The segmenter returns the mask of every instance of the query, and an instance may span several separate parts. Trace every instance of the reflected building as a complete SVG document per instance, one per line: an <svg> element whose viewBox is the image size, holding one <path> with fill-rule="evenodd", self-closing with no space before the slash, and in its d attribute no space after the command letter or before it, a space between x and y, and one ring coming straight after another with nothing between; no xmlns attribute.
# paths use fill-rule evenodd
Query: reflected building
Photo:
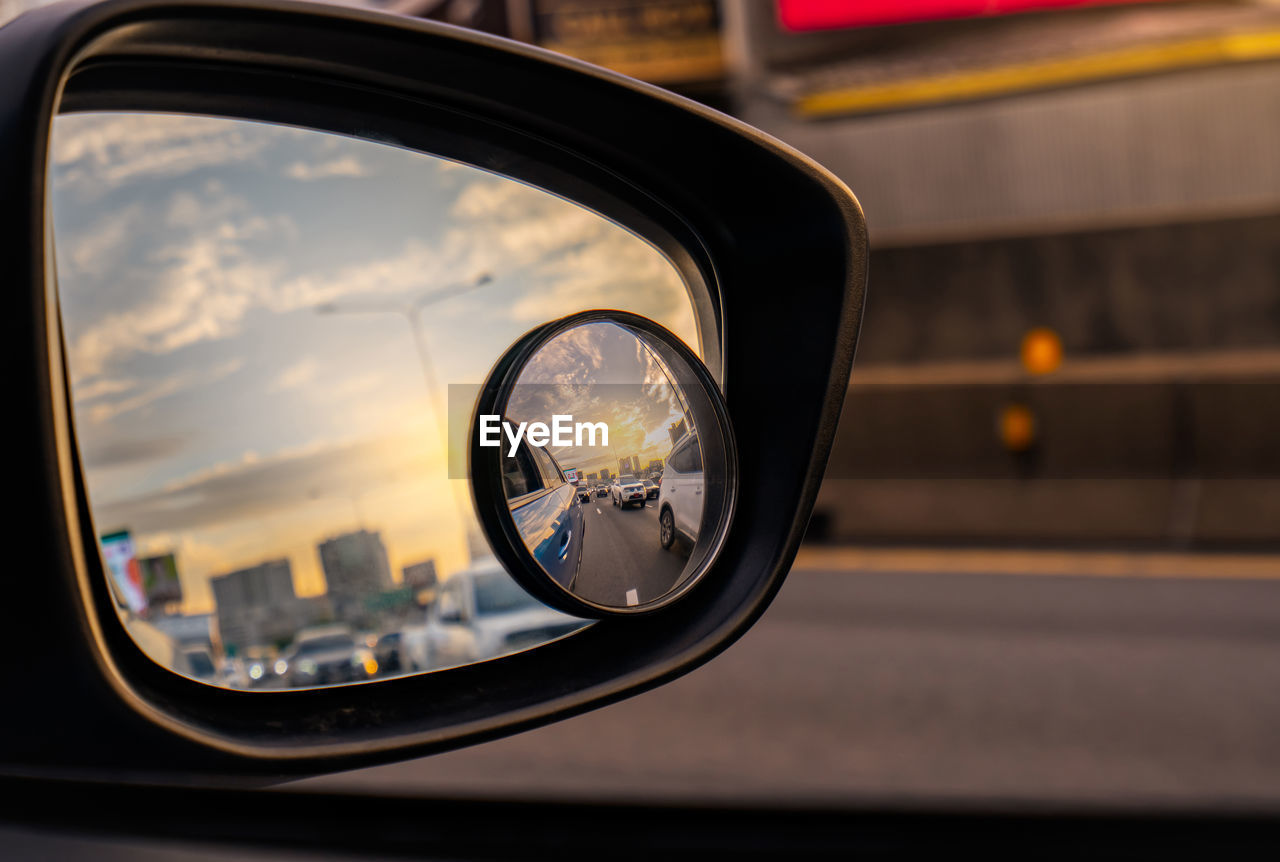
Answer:
<svg viewBox="0 0 1280 862"><path fill-rule="evenodd" d="M680 440L689 431L685 418L669 425L668 431L673 447L677 444Z"/></svg>
<svg viewBox="0 0 1280 862"><path fill-rule="evenodd" d="M437 574L434 560L427 560L421 562L408 565L402 568L402 579L403 585L415 590L419 590L434 587L437 582Z"/></svg>
<svg viewBox="0 0 1280 862"><path fill-rule="evenodd" d="M266 648L292 640L297 630L310 624L327 610L324 604L297 598L295 591L289 559L278 559L210 578L216 606L215 614L219 638L226 655L244 655L259 648Z"/></svg>
<svg viewBox="0 0 1280 862"><path fill-rule="evenodd" d="M361 530L327 539L318 546L318 550L330 600L335 615L339 620L359 625L366 624L371 616L367 604L368 599L393 587L387 551L379 533Z"/></svg>
<svg viewBox="0 0 1280 862"><path fill-rule="evenodd" d="M599 473L591 473L587 475L586 481L588 485L592 485L593 486L599 484Z"/></svg>
<svg viewBox="0 0 1280 862"><path fill-rule="evenodd" d="M649 460L647 470L650 475L660 474L664 468L664 460L661 458L658 458Z"/></svg>
<svg viewBox="0 0 1280 862"><path fill-rule="evenodd" d="M434 600L438 577L434 560L432 559L408 565L402 568L402 587L409 592L412 601L419 606L424 606Z"/></svg>

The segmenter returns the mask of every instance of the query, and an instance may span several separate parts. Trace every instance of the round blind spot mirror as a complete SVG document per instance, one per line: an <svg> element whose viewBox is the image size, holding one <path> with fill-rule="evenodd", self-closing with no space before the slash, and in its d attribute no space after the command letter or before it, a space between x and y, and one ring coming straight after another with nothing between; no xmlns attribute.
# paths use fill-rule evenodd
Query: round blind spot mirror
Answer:
<svg viewBox="0 0 1280 862"><path fill-rule="evenodd" d="M736 461L731 430L717 384L695 354L672 333L647 318L611 311L582 313L545 325L526 335L503 355L481 391L471 428L470 469L477 510L497 553L525 588L551 606L582 616L598 617L642 613L664 607L687 593L710 569L727 533L735 502Z"/></svg>

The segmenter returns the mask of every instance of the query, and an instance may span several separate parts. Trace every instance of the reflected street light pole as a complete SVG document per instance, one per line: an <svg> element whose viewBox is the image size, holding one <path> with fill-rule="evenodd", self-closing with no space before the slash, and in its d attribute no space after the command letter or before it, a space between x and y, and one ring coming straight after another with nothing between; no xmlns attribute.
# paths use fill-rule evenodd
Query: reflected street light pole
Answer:
<svg viewBox="0 0 1280 862"><path fill-rule="evenodd" d="M447 422L441 409L442 395L440 386L422 328L421 317L423 311L430 306L465 293L492 282L493 278L489 272L483 272L470 281L423 293L408 303L376 302L325 303L315 306L316 313L322 315L392 313L400 314L408 322L418 355L430 403L437 416L442 448L448 453Z"/></svg>
<svg viewBox="0 0 1280 862"><path fill-rule="evenodd" d="M468 284L423 295L401 310L408 320L418 353L429 395L437 409L438 417L442 432L442 444L447 452L447 422L438 406L443 403L443 395L428 349L422 326L421 315L423 310L433 304L487 284L493 280L492 275L486 272L480 274Z"/></svg>
<svg viewBox="0 0 1280 862"><path fill-rule="evenodd" d="M418 355L430 405L436 417L441 446L446 462L446 477L448 468L449 443L445 401L428 348L422 325L422 314L425 309L440 302L469 292L493 281L493 276L488 272L482 272L471 280L422 293L408 303L386 302L371 302L325 303L315 306L314 311L320 315L395 313L404 317L408 323ZM473 529L468 518L469 510L459 498L455 488L455 503L469 533ZM472 541L468 541L468 549L470 553Z"/></svg>

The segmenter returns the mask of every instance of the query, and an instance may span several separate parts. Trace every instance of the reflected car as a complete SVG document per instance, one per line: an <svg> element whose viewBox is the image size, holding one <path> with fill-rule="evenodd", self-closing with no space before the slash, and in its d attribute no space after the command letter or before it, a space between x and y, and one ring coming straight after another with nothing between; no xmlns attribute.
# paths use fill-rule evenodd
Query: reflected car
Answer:
<svg viewBox="0 0 1280 862"><path fill-rule="evenodd" d="M591 489L585 486L579 486L576 490L576 496L579 502L590 502L592 498L592 493Z"/></svg>
<svg viewBox="0 0 1280 862"><path fill-rule="evenodd" d="M403 638L400 630L382 634L378 639L373 649L373 657L376 662L378 674L394 674L416 670L412 661L407 659L402 642Z"/></svg>
<svg viewBox="0 0 1280 862"><path fill-rule="evenodd" d="M244 675L246 679L245 686L257 686L271 681L273 676L272 669L273 660L266 658L255 658L247 660L244 664Z"/></svg>
<svg viewBox="0 0 1280 862"><path fill-rule="evenodd" d="M628 474L617 477L612 485L610 491L612 504L624 509L633 504L644 508L647 497L645 486L632 475Z"/></svg>
<svg viewBox="0 0 1280 862"><path fill-rule="evenodd" d="M288 665L286 676L287 684L294 687L314 686L368 679L366 656L362 655L350 628L343 623L302 629L295 639L293 647L285 657Z"/></svg>
<svg viewBox="0 0 1280 862"><path fill-rule="evenodd" d="M609 490L608 486L602 484L596 487L595 492L595 496L598 498L605 497L609 495Z"/></svg>
<svg viewBox="0 0 1280 862"><path fill-rule="evenodd" d="M543 605L523 590L495 559L490 558L454 574L441 586L437 600L427 611L424 630L425 654L418 657L432 669L481 661L531 648L571 633L587 625L588 621L567 615Z"/></svg>
<svg viewBox="0 0 1280 862"><path fill-rule="evenodd" d="M555 460L546 449L521 443L514 456L503 458L503 485L510 513L517 529L531 555L558 584L571 589L578 573L581 561L585 523L581 507L577 505L576 488L569 484Z"/></svg>
<svg viewBox="0 0 1280 862"><path fill-rule="evenodd" d="M217 674L213 658L206 647L198 645L187 645L180 648L190 674L195 678L207 681L214 681Z"/></svg>
<svg viewBox="0 0 1280 862"><path fill-rule="evenodd" d="M216 675L209 649L204 647L193 648L187 644L179 643L151 622L126 610L123 615L125 622L129 627L129 635L150 659L189 678L212 681Z"/></svg>
<svg viewBox="0 0 1280 862"><path fill-rule="evenodd" d="M670 549L679 539L690 545L696 542L700 529L703 510L704 475L701 451L697 433L686 433L676 444L665 461L659 496L659 540L663 549Z"/></svg>
<svg viewBox="0 0 1280 862"><path fill-rule="evenodd" d="M237 657L225 657L220 665L218 673L220 684L236 688L247 688L250 683L249 667L250 663Z"/></svg>
<svg viewBox="0 0 1280 862"><path fill-rule="evenodd" d="M217 671L209 647L204 645L182 644L148 620L127 610L123 614L131 636L142 651L154 661L182 675L208 682L217 682Z"/></svg>
<svg viewBox="0 0 1280 862"><path fill-rule="evenodd" d="M645 488L646 495L645 496L646 501L658 498L660 490L658 484L651 479L646 479L641 481Z"/></svg>

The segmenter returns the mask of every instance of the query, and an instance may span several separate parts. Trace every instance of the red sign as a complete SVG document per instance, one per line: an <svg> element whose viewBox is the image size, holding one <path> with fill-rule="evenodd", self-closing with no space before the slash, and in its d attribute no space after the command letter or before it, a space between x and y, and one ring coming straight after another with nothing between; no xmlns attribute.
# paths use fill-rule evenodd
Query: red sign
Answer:
<svg viewBox="0 0 1280 862"><path fill-rule="evenodd" d="M793 31L805 31L876 26L988 15L1000 15L1028 11L1141 2L1152 2L1152 0L777 0L778 17L784 28Z"/></svg>

